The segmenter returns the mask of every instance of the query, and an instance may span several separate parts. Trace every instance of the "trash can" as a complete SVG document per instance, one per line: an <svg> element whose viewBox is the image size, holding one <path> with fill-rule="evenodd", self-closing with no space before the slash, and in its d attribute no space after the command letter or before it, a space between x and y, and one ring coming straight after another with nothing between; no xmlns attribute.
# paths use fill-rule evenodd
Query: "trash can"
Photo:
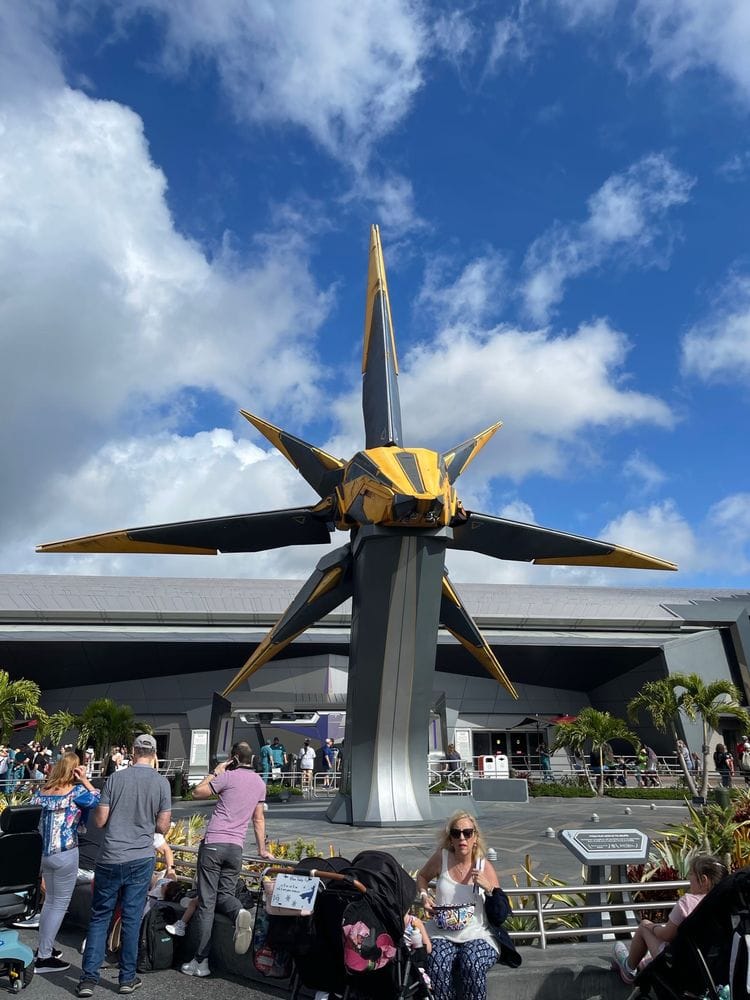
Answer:
<svg viewBox="0 0 750 1000"><path fill-rule="evenodd" d="M728 808L730 805L730 789L722 786L713 789L712 792L713 801L723 808Z"/></svg>

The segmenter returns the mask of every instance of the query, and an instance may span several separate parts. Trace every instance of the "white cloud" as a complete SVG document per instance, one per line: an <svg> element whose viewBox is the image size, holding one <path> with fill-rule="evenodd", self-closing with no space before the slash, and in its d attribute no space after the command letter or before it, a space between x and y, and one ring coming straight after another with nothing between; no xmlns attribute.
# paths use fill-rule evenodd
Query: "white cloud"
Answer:
<svg viewBox="0 0 750 1000"><path fill-rule="evenodd" d="M454 9L450 14L438 17L433 25L432 30L435 44L438 49L443 52L450 61L459 66L465 57L472 52L476 40L477 30L463 12Z"/></svg>
<svg viewBox="0 0 750 1000"><path fill-rule="evenodd" d="M746 150L732 154L717 169L717 174L729 183L737 183L745 180L750 172L750 150Z"/></svg>
<svg viewBox="0 0 750 1000"><path fill-rule="evenodd" d="M373 214L373 218L377 219L389 248L389 258L393 258L396 241L406 235L425 230L426 224L416 209L413 185L407 178L393 171L379 172L369 167L364 170L355 172L355 178L351 188L341 200L345 203L355 202L369 205Z"/></svg>
<svg viewBox="0 0 750 1000"><path fill-rule="evenodd" d="M503 255L495 251L491 251L467 263L457 278L451 282L449 276L449 260L442 258L436 258L427 264L423 285L416 303L418 309L427 309L433 314L442 328L458 323L473 327L484 325L489 319L500 315L505 304L506 280L506 261Z"/></svg>
<svg viewBox="0 0 750 1000"><path fill-rule="evenodd" d="M750 377L750 274L734 273L719 291L712 312L701 322L692 327L685 335L682 342L682 366L684 371L707 381L747 381Z"/></svg>
<svg viewBox="0 0 750 1000"><path fill-rule="evenodd" d="M638 451L628 457L623 466L623 472L626 477L637 480L641 488L648 492L653 491L662 485L667 479L666 475L655 463Z"/></svg>
<svg viewBox="0 0 750 1000"><path fill-rule="evenodd" d="M46 486L45 512L33 526L35 537L26 536L9 544L6 551L17 571L27 572L240 577L307 577L328 546L298 546L261 553L221 555L217 557L98 554L33 554L34 544L101 531L306 505L319 499L294 469L278 452L263 449L223 428L187 436L166 433L118 440L106 444L74 470L51 477ZM335 541L343 545L347 537L341 533Z"/></svg>
<svg viewBox="0 0 750 1000"><path fill-rule="evenodd" d="M611 521L604 527L600 536L604 540L677 563L682 571L701 570L705 565L704 557L693 530L670 499L639 510L630 510Z"/></svg>
<svg viewBox="0 0 750 1000"><path fill-rule="evenodd" d="M674 80L688 73L700 70L709 70L718 74L731 84L734 95L747 104L750 99L750 63L746 57L750 47L750 7L745 0L624 0L549 0L564 15L569 27L576 28L609 22L622 48L630 45L623 30L623 18L629 23L633 39L645 47L650 69ZM622 12L622 18L614 18L615 12Z"/></svg>
<svg viewBox="0 0 750 1000"><path fill-rule="evenodd" d="M488 76L497 72L502 65L510 61L517 62L523 61L529 57L532 44L529 39L533 34L525 14L517 12L515 15L498 19L493 26L491 43L483 74Z"/></svg>
<svg viewBox="0 0 750 1000"><path fill-rule="evenodd" d="M629 347L625 337L602 320L580 326L574 334L557 336L541 331L526 331L504 325L488 331L472 332L457 325L443 330L433 343L417 345L403 360L401 381L404 421L411 433L445 449L501 418L505 425L485 450L492 452L495 473L519 478L532 472L560 473L565 464L566 452L593 427L623 427L645 423L669 427L673 419L669 409L660 399L618 385ZM436 410L435 399L449 403Z"/></svg>
<svg viewBox="0 0 750 1000"><path fill-rule="evenodd" d="M634 17L635 24L649 48L652 68L663 73L672 80L688 72L706 68L714 70L730 81L738 96L750 102L750 63L746 55L750 49L750 8L745 0L638 0Z"/></svg>
<svg viewBox="0 0 750 1000"><path fill-rule="evenodd" d="M30 46L29 61L44 68L27 80L21 101L14 90L0 95L0 328L3 354L0 389L7 418L0 425L4 510L0 539L8 539L33 512L48 506L45 483L49 474L78 467L83 458L120 432L123 420L136 435L148 415L149 426L170 426L198 392L212 394L221 405L240 403L257 409L309 413L317 396L318 367L313 339L330 306L329 295L317 288L308 268L308 247L293 230L256 238L250 246L240 246L230 235L214 259L177 231L166 204L166 178L151 159L140 118L122 105L89 97L65 86L52 69L52 57L36 35L17 29L0 34L0 80L18 70L18 54L13 44L21 35Z"/></svg>
<svg viewBox="0 0 750 1000"><path fill-rule="evenodd" d="M282 4L248 3L244 0L224 0L220 3L206 3L201 0L131 0L127 5L114 7L123 22L136 13L148 12L161 19L165 33L163 67L176 74L188 74L206 60L213 64L238 119L263 124L287 124L303 128L334 156L361 164L367 160L371 147L404 117L422 83L420 64L429 51L430 37L417 5L393 0L363 0L355 4L342 0L329 0L321 4L292 0Z"/></svg>
<svg viewBox="0 0 750 1000"><path fill-rule="evenodd" d="M669 209L687 202L694 181L672 165L663 154L650 154L632 165L624 172L610 176L588 200L588 215L582 223L556 223L533 243L526 255L525 266L528 275L522 292L526 308L534 321L545 322L556 304L562 299L566 283L612 258L651 267L661 259L666 249L659 244L668 234L666 215Z"/></svg>
<svg viewBox="0 0 750 1000"><path fill-rule="evenodd" d="M732 494L713 505L709 511L707 520L710 527L718 531L731 545L736 546L735 555L730 564L736 566L736 559L737 551L750 546L750 492ZM743 561L746 568L749 563L746 556Z"/></svg>

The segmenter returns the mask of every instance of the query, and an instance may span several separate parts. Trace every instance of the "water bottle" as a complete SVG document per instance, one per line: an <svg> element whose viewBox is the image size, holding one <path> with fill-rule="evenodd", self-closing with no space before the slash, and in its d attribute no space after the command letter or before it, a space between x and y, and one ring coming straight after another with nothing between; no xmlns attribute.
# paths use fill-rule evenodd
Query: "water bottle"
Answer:
<svg viewBox="0 0 750 1000"><path fill-rule="evenodd" d="M497 852L494 848L489 847L486 853L486 857L487 861L491 862L495 862L497 859Z"/></svg>
<svg viewBox="0 0 750 1000"><path fill-rule="evenodd" d="M421 931L415 925L410 925L409 932L409 945L410 949L415 950L423 946L423 939Z"/></svg>

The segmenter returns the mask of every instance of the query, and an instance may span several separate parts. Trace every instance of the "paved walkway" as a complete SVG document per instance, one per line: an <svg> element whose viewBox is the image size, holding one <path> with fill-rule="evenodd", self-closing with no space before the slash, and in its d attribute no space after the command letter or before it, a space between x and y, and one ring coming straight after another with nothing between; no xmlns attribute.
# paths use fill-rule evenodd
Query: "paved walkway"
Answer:
<svg viewBox="0 0 750 1000"><path fill-rule="evenodd" d="M630 815L623 801L604 799L535 799L526 804L482 804L479 817L488 842L498 853L497 867L503 885L510 886L512 874L520 874L526 855L530 855L533 869L538 875L548 872L571 883L581 878L581 866L558 840L545 837L546 828L583 827L637 828L651 835L686 816L686 808L678 803L656 802L653 811L647 803L629 802ZM536 947L522 948L523 968L512 971L496 965L487 981L490 1000L621 1000L630 992L608 968L609 943L557 944L543 951ZM435 847L438 824L409 828L354 828L330 825L325 818L325 800L297 801L268 805L267 826L270 839L292 841L298 837L316 842L319 853L328 854L330 844L335 852L350 858L365 848L390 851L409 871L419 868ZM257 1000L287 995L270 981L255 982L219 977L197 980L172 971L145 975L140 997L152 995L160 1000ZM71 970L51 976L36 976L31 987L39 1000L65 1000L72 995L80 974L79 932L70 931L61 936L66 959L71 962ZM103 999L116 993L116 971L104 971L99 994ZM174 818L207 809L196 803L175 803ZM22 937L35 947L36 934L24 930ZM601 822L595 825L589 820L595 811Z"/></svg>

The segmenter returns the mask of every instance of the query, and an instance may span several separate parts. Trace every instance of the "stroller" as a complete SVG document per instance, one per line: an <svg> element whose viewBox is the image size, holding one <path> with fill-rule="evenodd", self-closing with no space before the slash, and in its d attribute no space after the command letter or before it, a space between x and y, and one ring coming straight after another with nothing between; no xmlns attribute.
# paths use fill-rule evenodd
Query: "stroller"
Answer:
<svg viewBox="0 0 750 1000"><path fill-rule="evenodd" d="M687 1000L704 997L718 1000L720 987L729 986L731 1000L747 1000L750 996L750 966L747 959L750 946L750 867L728 876L712 889L680 926L674 939L636 978L631 1000L653 996L660 1000Z"/></svg>
<svg viewBox="0 0 750 1000"><path fill-rule="evenodd" d="M38 911L40 897L40 874L42 851L42 839L39 829L41 808L37 806L6 807L0 815L0 923L22 920ZM18 993L32 981L34 957L33 950L19 940L18 931L3 928L0 932L0 977L7 977L7 987Z"/></svg>
<svg viewBox="0 0 750 1000"><path fill-rule="evenodd" d="M296 1000L303 988L344 997L364 997L370 1000L402 1000L413 997L430 997L419 967L420 950L413 952L403 944L404 916L415 898L415 883L391 856L382 852L363 852L351 863L345 859L306 858L293 868L271 868L269 874L285 872L318 876L322 881L312 913L306 916L269 915L264 945L271 948L278 964L287 953L293 963L292 1000ZM355 942L345 934L359 930L371 931L367 938L360 933ZM255 929L264 924L260 908L266 905L261 898Z"/></svg>

